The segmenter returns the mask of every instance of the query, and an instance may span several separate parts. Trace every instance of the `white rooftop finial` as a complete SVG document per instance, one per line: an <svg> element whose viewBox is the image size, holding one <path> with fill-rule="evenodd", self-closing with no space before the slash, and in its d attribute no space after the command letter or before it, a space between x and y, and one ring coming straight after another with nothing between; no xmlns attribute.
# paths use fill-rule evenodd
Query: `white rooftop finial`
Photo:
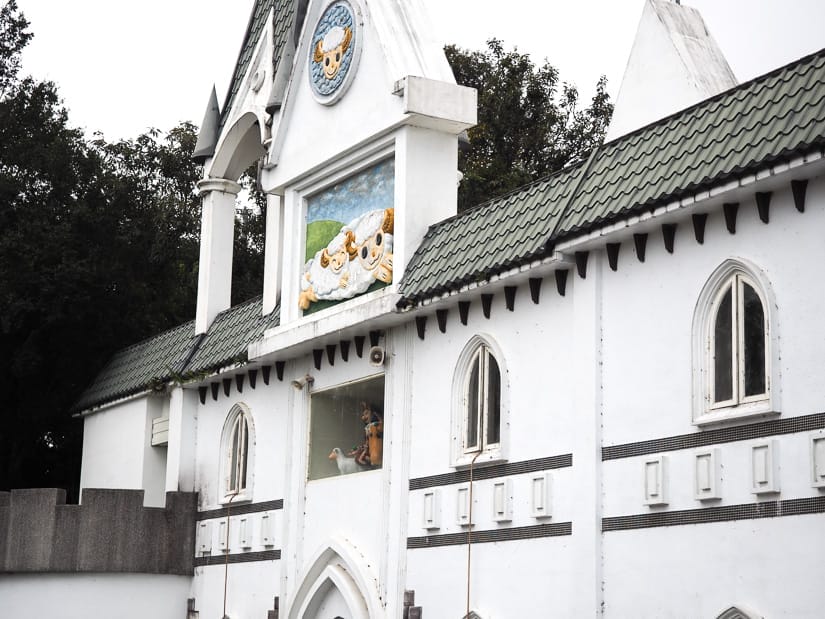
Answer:
<svg viewBox="0 0 825 619"><path fill-rule="evenodd" d="M737 81L725 58L697 10L668 0L645 0L644 8L616 102L612 120L605 139L612 140L737 85Z"/></svg>

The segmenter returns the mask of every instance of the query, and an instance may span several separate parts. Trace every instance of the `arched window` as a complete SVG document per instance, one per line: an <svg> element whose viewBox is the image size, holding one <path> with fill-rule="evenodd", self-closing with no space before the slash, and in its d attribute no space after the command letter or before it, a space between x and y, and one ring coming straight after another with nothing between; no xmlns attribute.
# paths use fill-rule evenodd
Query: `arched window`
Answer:
<svg viewBox="0 0 825 619"><path fill-rule="evenodd" d="M765 303L753 281L742 273L736 272L724 282L718 294L712 311L713 321L711 337L713 343L711 362L711 406L715 408L765 398L767 394L766 351L767 326L765 318Z"/></svg>
<svg viewBox="0 0 825 619"><path fill-rule="evenodd" d="M251 466L254 437L251 416L248 410L245 406L238 404L233 407L228 416L224 426L222 441L221 491L223 502L251 499Z"/></svg>
<svg viewBox="0 0 825 619"><path fill-rule="evenodd" d="M465 453L474 453L499 444L500 440L500 426L501 380L499 367L494 355L485 343L477 348L470 365L466 378L464 407L465 411L465 427L463 448Z"/></svg>
<svg viewBox="0 0 825 619"><path fill-rule="evenodd" d="M466 465L472 461L483 462L505 459L507 404L507 390L506 371L502 363L502 355L490 338L475 336L467 345L458 360L453 382L453 463L458 466Z"/></svg>
<svg viewBox="0 0 825 619"><path fill-rule="evenodd" d="M778 411L778 390L775 381L777 346L775 335L775 321L771 317L768 284L758 270L739 260L729 260L720 267L708 281L698 303L694 327L694 337L698 354L694 357L694 397L695 403L694 418L697 423L720 421L732 418Z"/></svg>

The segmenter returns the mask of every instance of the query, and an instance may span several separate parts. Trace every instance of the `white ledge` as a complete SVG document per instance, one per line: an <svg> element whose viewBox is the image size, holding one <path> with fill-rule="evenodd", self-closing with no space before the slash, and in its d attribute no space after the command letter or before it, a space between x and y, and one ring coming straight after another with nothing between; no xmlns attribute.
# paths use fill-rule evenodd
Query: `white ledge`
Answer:
<svg viewBox="0 0 825 619"><path fill-rule="evenodd" d="M342 336L342 331L359 328L363 330L373 330L387 327L404 321L397 312L396 305L402 296L386 288L368 294L335 307L323 310L287 324L267 330L261 340L252 343L248 349L249 362L275 354L281 359L292 358L317 346L326 339L338 341Z"/></svg>

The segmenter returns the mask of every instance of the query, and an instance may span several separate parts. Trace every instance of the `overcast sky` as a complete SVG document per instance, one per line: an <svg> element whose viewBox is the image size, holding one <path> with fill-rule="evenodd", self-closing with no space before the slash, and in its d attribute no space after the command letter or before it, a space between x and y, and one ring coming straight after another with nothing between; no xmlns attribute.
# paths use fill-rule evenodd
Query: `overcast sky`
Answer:
<svg viewBox="0 0 825 619"><path fill-rule="evenodd" d="M134 3L121 0L17 0L36 36L24 54L24 71L57 82L73 123L90 133L101 130L107 138L134 137L149 127L168 129L184 119L200 123L213 82L222 103L254 0L143 0ZM610 95L615 99L641 12L644 0L425 0L438 39L472 49L481 49L486 39L496 37L541 61L546 58L560 70L561 79L573 83L588 99L600 74L607 74ZM685 0L685 4L698 8L741 82L825 47L825 0Z"/></svg>

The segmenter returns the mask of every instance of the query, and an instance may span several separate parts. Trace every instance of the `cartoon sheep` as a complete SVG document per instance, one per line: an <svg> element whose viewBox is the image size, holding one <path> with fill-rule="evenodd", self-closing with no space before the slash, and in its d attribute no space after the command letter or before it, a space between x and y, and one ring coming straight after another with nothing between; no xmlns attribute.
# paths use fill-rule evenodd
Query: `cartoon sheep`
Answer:
<svg viewBox="0 0 825 619"><path fill-rule="evenodd" d="M328 80L334 79L338 73L341 65L341 62L352 41L352 30L348 27L335 26L328 31L323 38L317 42L312 59L317 63L322 63L324 76Z"/></svg>
<svg viewBox="0 0 825 619"><path fill-rule="evenodd" d="M357 250L355 246L355 234L351 231L342 231L322 250L306 263L304 275L301 280L301 292L299 296L299 307L304 310L308 309L311 303L320 299L331 300L339 300L353 295L347 292L350 278L350 263L355 257Z"/></svg>
<svg viewBox="0 0 825 619"><path fill-rule="evenodd" d="M392 283L393 263L393 253L394 209L390 208L369 212L352 222L350 226L354 232L357 243L357 261L350 266L350 287L358 293L366 291L373 282L377 280L387 283Z"/></svg>
<svg viewBox="0 0 825 619"><path fill-rule="evenodd" d="M321 300L340 300L353 297L366 291L375 280L392 283L393 264L392 259L394 220L394 208L371 211L362 215L343 227L327 246L306 263L299 296L299 307L303 310L309 309L311 303Z"/></svg>
<svg viewBox="0 0 825 619"><path fill-rule="evenodd" d="M381 225L374 233L364 240L358 250L358 259L361 267L372 275L374 279L387 283L392 283L393 267L393 256L392 252L393 246L393 209L387 209Z"/></svg>

